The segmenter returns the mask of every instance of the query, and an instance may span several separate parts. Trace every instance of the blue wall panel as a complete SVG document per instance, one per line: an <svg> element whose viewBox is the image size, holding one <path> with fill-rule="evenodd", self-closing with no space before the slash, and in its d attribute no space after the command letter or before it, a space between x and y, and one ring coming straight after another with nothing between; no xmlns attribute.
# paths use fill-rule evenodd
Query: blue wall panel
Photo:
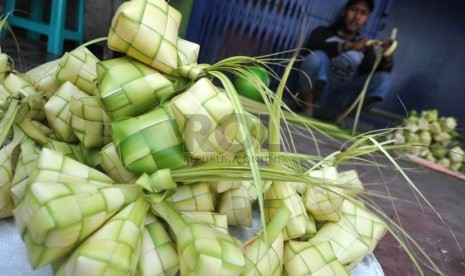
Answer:
<svg viewBox="0 0 465 276"><path fill-rule="evenodd" d="M457 0L411 0L407 1L394 1L387 22L386 30L392 27L398 27L399 31L398 35L399 47L395 55L395 64L393 72L393 84L389 98L377 107L397 114L405 116L406 111L414 109L421 110L435 108L439 110L440 115L457 117L460 129L465 127L465 41L465 1Z"/></svg>
<svg viewBox="0 0 465 276"><path fill-rule="evenodd" d="M208 0L195 0L190 19L187 35L187 39L200 44L199 63L214 63L225 58L236 55L242 55L255 56L292 50L302 46L298 43L302 35L305 43L315 26L328 25L338 19L342 12L347 0L218 0L214 1ZM369 37L377 37L384 24L384 20L391 4L392 0L376 0L375 9L362 32ZM297 80L297 71L293 71L286 85L295 96L300 93ZM284 70L283 66L271 66L279 76ZM299 109L295 101L289 100L288 103L292 108ZM292 53L288 52L278 57L289 58ZM272 88L276 87L278 81L272 81ZM286 98L292 98L286 94Z"/></svg>
<svg viewBox="0 0 465 276"><path fill-rule="evenodd" d="M407 111L413 109L421 110L433 108L439 109L440 115L458 117L460 127L465 127L465 46L465 0L399 0L395 1L377 0L376 9L365 31L366 35L382 38L388 37L392 28L398 27L399 48L395 55L395 64L393 72L393 85L389 96L385 102L378 104L378 108L404 117ZM346 0L308 0L294 1L254 0L246 1L234 0L230 1L220 0L195 0L193 16L187 38L200 43L202 49L201 60L210 62L221 58L216 50L226 46L219 46L228 35L230 40L226 43L228 50L220 53L232 55L245 50L255 53L266 50L270 52L293 48L296 41L287 36L287 32L298 29L303 19L301 14L296 16L293 20L282 16L273 3L298 2L304 6L305 14L308 15L306 37L315 26L329 23L337 17ZM231 38L231 27L236 28L240 26L238 33L246 36L240 39L250 42L239 42L248 46L244 48L238 47ZM249 29L245 26L245 21L255 25ZM250 43L254 40L263 41L260 43ZM234 11L239 5L242 9ZM276 41L286 41L286 43L280 43ZM255 7L260 2L260 8ZM250 15L254 19L247 19ZM227 21L229 25L221 23ZM286 38L281 37L283 32ZM213 16L214 20L208 18Z"/></svg>
<svg viewBox="0 0 465 276"><path fill-rule="evenodd" d="M240 54L253 56L289 50L297 48L300 35L304 33L304 39L308 38L312 30L319 25L326 25L334 21L340 14L346 0L318 0L313 1L305 0L233 0L227 1L195 0L191 15L186 39L199 43L201 47L199 61L213 63L227 57ZM367 36L376 37L383 25L383 18L390 5L391 0L377 0L376 7L364 31Z"/></svg>

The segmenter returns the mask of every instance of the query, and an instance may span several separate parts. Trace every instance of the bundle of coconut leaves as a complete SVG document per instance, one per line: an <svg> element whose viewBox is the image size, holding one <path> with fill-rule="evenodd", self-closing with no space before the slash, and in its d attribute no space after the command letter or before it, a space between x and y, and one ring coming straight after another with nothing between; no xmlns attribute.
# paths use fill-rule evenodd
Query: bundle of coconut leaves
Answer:
<svg viewBox="0 0 465 276"><path fill-rule="evenodd" d="M254 275L344 275L374 249L387 230L386 223L356 196L364 190L355 170L342 171L337 167L350 157L343 151L327 157L316 157L292 151L292 141L282 134L289 130L288 121L298 122L308 130L348 137L335 127L294 115L281 101L285 89L284 85L295 58L290 59L277 91L271 91L245 68L250 65L263 66L274 77L269 65L284 62L275 56L228 58L213 65L196 63L200 45L178 38L181 14L162 0L131 0L123 3L114 16L107 40L109 48L122 53L122 57L101 61L85 47L81 46L57 59L24 73L13 71L6 56L1 54L0 122L0 218L14 216L20 235L26 246L30 265L37 268L50 264L57 275ZM231 74L244 76L254 82L263 97L263 104L251 103L239 97L229 78ZM261 230L244 244L229 233L228 225L251 227L253 205L260 209ZM381 144L367 136L353 144L355 155L367 154L388 147L388 142ZM265 112L267 120L257 117Z"/></svg>

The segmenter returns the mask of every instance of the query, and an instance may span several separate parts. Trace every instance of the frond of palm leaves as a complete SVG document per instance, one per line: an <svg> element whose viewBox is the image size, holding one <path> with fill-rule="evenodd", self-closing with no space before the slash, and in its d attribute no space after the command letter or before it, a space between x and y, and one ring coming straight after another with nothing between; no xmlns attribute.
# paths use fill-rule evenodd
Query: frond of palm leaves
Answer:
<svg viewBox="0 0 465 276"><path fill-rule="evenodd" d="M94 80L97 76L96 65L99 60L88 48L81 46L70 52L65 53L60 60L56 74L56 80L64 82L69 81L81 90L90 95L96 95L96 87Z"/></svg>
<svg viewBox="0 0 465 276"><path fill-rule="evenodd" d="M174 92L174 87L172 82L156 70L138 61L128 57L119 58L108 60L97 63L97 82L99 98L104 108L112 120L123 117L140 115L147 111L156 107L160 104L161 100Z"/></svg>
<svg viewBox="0 0 465 276"><path fill-rule="evenodd" d="M166 74L173 74L178 67L177 58L178 28L179 28L182 15L163 0L144 0L140 1L127 1L120 6L113 17L108 37L108 46L109 48L126 54Z"/></svg>
<svg viewBox="0 0 465 276"><path fill-rule="evenodd" d="M179 130L169 105L164 105L159 108L137 117L122 119L113 122L111 127L113 142L119 157L126 168L135 173L152 173L160 169L167 168L177 168L187 165L184 146Z"/></svg>

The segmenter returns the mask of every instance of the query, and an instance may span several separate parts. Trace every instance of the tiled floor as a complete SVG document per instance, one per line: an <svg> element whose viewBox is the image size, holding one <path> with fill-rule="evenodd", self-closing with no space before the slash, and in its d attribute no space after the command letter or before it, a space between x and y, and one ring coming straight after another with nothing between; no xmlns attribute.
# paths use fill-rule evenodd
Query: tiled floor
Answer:
<svg viewBox="0 0 465 276"><path fill-rule="evenodd" d="M465 260L463 252L465 243L465 181L442 174L402 160L397 160L412 181L425 197L433 205L435 212L418 194L413 192L404 178L385 158L377 158L377 162L385 167L381 170L369 165L349 165L356 168L368 190L381 195L373 200L385 213L389 218L395 220L398 215L403 229L410 234L413 240L407 243L412 247L412 251L418 254L419 250L414 248L416 243L445 275L465 275ZM382 240L375 251L375 255L381 264L386 275L415 275L419 274L405 252L392 235L388 234ZM7 53L14 58L17 70L23 72L48 60L56 58L45 53L45 42L31 43L20 38L19 43L23 62L19 63L15 43L10 39L2 42L2 51ZM339 142L327 141L320 145L322 153L327 154L339 149ZM296 137L296 143L299 149L306 152L315 152L314 148L305 140ZM428 264L420 262L420 266L425 270L426 275L437 275L428 268ZM385 199L389 191L392 200ZM424 257L419 259L424 262Z"/></svg>

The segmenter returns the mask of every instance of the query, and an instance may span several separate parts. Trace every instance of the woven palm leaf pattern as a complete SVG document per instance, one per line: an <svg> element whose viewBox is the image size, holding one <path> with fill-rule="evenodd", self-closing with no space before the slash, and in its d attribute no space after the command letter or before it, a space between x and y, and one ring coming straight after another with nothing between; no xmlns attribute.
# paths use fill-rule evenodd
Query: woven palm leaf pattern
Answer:
<svg viewBox="0 0 465 276"><path fill-rule="evenodd" d="M179 270L179 260L176 248L174 243L163 225L159 220L155 219L154 221L145 225L140 253L140 257L137 269L137 271L141 276L148 275L170 275L174 276Z"/></svg>
<svg viewBox="0 0 465 276"><path fill-rule="evenodd" d="M242 186L240 188L229 190L221 194L219 200L217 209L219 213L227 215L228 225L240 225L250 227L252 226L252 205L248 197L248 194L246 188Z"/></svg>
<svg viewBox="0 0 465 276"><path fill-rule="evenodd" d="M306 210L317 220L324 221L326 220L331 221L338 221L340 218L340 208L344 200L343 194L343 190L333 185L338 184L338 174L336 168L332 167L328 167L320 170L311 171L310 176L315 178L322 186L308 186L304 194L303 199Z"/></svg>
<svg viewBox="0 0 465 276"><path fill-rule="evenodd" d="M112 123L112 136L118 155L126 168L131 171L137 173L152 173L160 169L167 168L177 168L187 165L183 142L175 121L168 105L162 107L135 118L131 118L118 120Z"/></svg>
<svg viewBox="0 0 465 276"><path fill-rule="evenodd" d="M85 47L78 47L78 48L68 53L65 53L61 59L58 65L58 69L56 73L56 79L60 81L68 81L72 83L81 89L81 90L90 95L96 95L96 86L94 82L93 82L97 75L96 68L96 63L100 61L96 56Z"/></svg>
<svg viewBox="0 0 465 276"><path fill-rule="evenodd" d="M177 237L177 241L180 260L181 274L188 275L191 273L197 273L200 275L211 272L214 270L221 271L225 274L237 274L243 269L244 259L238 243L230 236L219 230L198 221L188 220L189 227L186 227ZM193 262L193 256L197 255L197 262ZM225 256L230 257L225 259Z"/></svg>
<svg viewBox="0 0 465 276"><path fill-rule="evenodd" d="M369 245L363 241L353 225L344 217L343 217L337 222L326 222L309 241L314 243L325 242L329 241L334 251L336 256L341 264L346 265L351 263L360 261L370 250Z"/></svg>
<svg viewBox="0 0 465 276"><path fill-rule="evenodd" d="M228 223L227 216L223 214L208 212L182 212L183 217L187 217L204 222L227 234L229 234Z"/></svg>
<svg viewBox="0 0 465 276"><path fill-rule="evenodd" d="M173 205L177 210L182 211L192 212L197 211L214 211L214 206L211 192L207 183L200 182L202 183L187 184L185 185L179 185L176 192L171 196L166 198L166 201Z"/></svg>
<svg viewBox="0 0 465 276"><path fill-rule="evenodd" d="M167 74L173 73L178 68L177 59L177 51L178 31L182 15L163 0L134 0L123 3L116 12L112 20L108 38L108 47L114 50L125 53L130 56Z"/></svg>
<svg viewBox="0 0 465 276"><path fill-rule="evenodd" d="M113 143L110 143L104 146L100 152L100 165L107 175L111 177L116 183L135 183L138 177L137 175L127 170L119 158L115 147Z"/></svg>
<svg viewBox="0 0 465 276"><path fill-rule="evenodd" d="M83 163L88 166L94 168L98 168L100 171L100 157L99 155L101 147L87 148L83 143L79 143L78 145L82 154L83 158Z"/></svg>
<svg viewBox="0 0 465 276"><path fill-rule="evenodd" d="M185 65L196 64L197 64L198 54L199 56L200 45L197 44L184 39L178 38L177 48L178 52L178 62L179 66Z"/></svg>
<svg viewBox="0 0 465 276"><path fill-rule="evenodd" d="M82 156L82 152L80 147L76 144L72 144L51 139L50 140L46 142L43 146L43 148L50 149L59 152L65 156L69 157L80 162L84 162L84 157Z"/></svg>
<svg viewBox="0 0 465 276"><path fill-rule="evenodd" d="M18 205L14 211L17 225L23 240L28 250L30 263L36 269L65 255L78 244L100 227L122 207L135 198L128 198L128 194L119 188L109 184L85 184L77 182L61 183L49 181L45 182L32 182L23 202Z"/></svg>
<svg viewBox="0 0 465 276"><path fill-rule="evenodd" d="M252 203L256 201L258 197L257 189L256 188L252 181L244 181L243 180L242 185L245 189L247 191L248 197L248 198Z"/></svg>
<svg viewBox="0 0 465 276"><path fill-rule="evenodd" d="M203 78L198 81L186 91L172 100L172 109L179 127L179 131L183 134L185 144L191 155L202 160L222 155L230 155L244 150L239 132L239 128L233 106L225 94L221 92L207 78ZM261 137L261 131L251 133L255 145L260 143Z"/></svg>
<svg viewBox="0 0 465 276"><path fill-rule="evenodd" d="M20 146L21 152L17 162L14 176L12 180L11 187L11 194L13 202L17 204L24 195L26 191L27 182L29 178L34 172L36 168L37 162L39 155L39 149L31 139L26 139Z"/></svg>
<svg viewBox="0 0 465 276"><path fill-rule="evenodd" d="M37 90L33 87L25 80L21 77L13 73L9 73L0 87L0 109L7 110L2 107L6 104L9 97L16 97L21 98L23 102L27 102L28 106L27 114L26 116L31 119L41 120L45 118L44 107L45 102L42 94L39 94Z"/></svg>
<svg viewBox="0 0 465 276"><path fill-rule="evenodd" d="M364 190L363 184L360 179L356 170L350 170L348 171L339 172L338 175L338 182L342 187L344 194L355 197L357 195L363 192Z"/></svg>
<svg viewBox="0 0 465 276"><path fill-rule="evenodd" d="M113 184L114 182L109 176L95 169L89 167L76 160L66 156L62 153L55 150L45 148L41 150L37 161L36 170L32 178L35 181L46 181L48 180L52 182L65 183L69 182L71 183L76 182L89 184L93 183L98 184Z"/></svg>
<svg viewBox="0 0 465 276"><path fill-rule="evenodd" d="M64 82L57 80L56 76L58 69L58 65L61 59L55 59L57 60L50 61L44 64L38 66L34 68L27 72L24 76L30 81L34 88L41 92L48 100L62 84Z"/></svg>
<svg viewBox="0 0 465 276"><path fill-rule="evenodd" d="M164 219L176 236L176 243L180 260L180 271L181 275L206 275L210 274L221 275L237 275L242 272L245 262L239 242L234 238L212 226L204 222L192 219L181 214L167 202L161 201L160 203L152 205L152 210Z"/></svg>
<svg viewBox="0 0 465 276"><path fill-rule="evenodd" d="M17 161L19 157L20 151L19 153L20 148L19 145L24 141L25 137L21 132L15 131L15 133L12 141L0 149L0 215L0 219L9 217L13 215L14 204L11 193L11 187L14 175L14 168L16 167Z"/></svg>
<svg viewBox="0 0 465 276"><path fill-rule="evenodd" d="M210 188L213 192L218 193L222 193L229 190L240 188L242 185L242 181L238 180L223 180L225 181L212 182L208 184L210 184Z"/></svg>
<svg viewBox="0 0 465 276"><path fill-rule="evenodd" d="M387 231L387 227L386 223L365 208L362 202L357 201L353 202L345 200L341 208L341 212L342 214L356 230L359 234L362 240L370 246L370 253L372 252L378 243Z"/></svg>
<svg viewBox="0 0 465 276"><path fill-rule="evenodd" d="M78 140L71 125L71 120L70 103L72 96L78 96L82 97L88 95L82 91L77 87L69 82L65 82L57 91L54 96L51 97L44 106L47 119L49 125L54 131L61 141L72 143L77 142Z"/></svg>
<svg viewBox="0 0 465 276"><path fill-rule="evenodd" d="M0 152L0 219L5 218L12 216L12 211L14 207L13 201L11 195L11 185L13 178L13 167L14 165L12 159L12 151L15 149L10 147L11 148L4 147Z"/></svg>
<svg viewBox="0 0 465 276"><path fill-rule="evenodd" d="M267 222L271 221L283 205L287 207L291 213L289 220L284 230L284 240L293 239L304 235L306 231L308 216L303 204L302 200L298 193L293 189L292 189L288 183L274 182L266 192L264 196L265 202L265 217Z"/></svg>
<svg viewBox="0 0 465 276"><path fill-rule="evenodd" d="M9 63L9 57L8 55L4 53L0 53L0 82L1 84L4 80L7 74L11 69L11 65Z"/></svg>
<svg viewBox="0 0 465 276"><path fill-rule="evenodd" d="M322 242L314 244L310 242L296 241L292 240L285 243L283 256L284 262L284 271L283 275L294 275L299 276L310 275L314 276L319 275L319 276L336 275L350 275L346 268L339 262L329 242Z"/></svg>
<svg viewBox="0 0 465 276"><path fill-rule="evenodd" d="M90 272L94 275L133 275L136 271L139 258L144 226L144 220L150 205L141 197L134 203L130 204L116 214L82 244L77 248L57 273L57 275L79 275L86 274Z"/></svg>
<svg viewBox="0 0 465 276"><path fill-rule="evenodd" d="M277 276L282 275L282 268L283 242L284 244L283 234L280 234L272 243L269 247L265 242L261 240L257 240L244 254L246 261L245 271L244 274L247 275L270 275Z"/></svg>
<svg viewBox="0 0 465 276"><path fill-rule="evenodd" d="M70 124L75 134L81 143L87 148L101 147L111 142L112 141L111 134L111 124L110 119L101 106L100 106L96 97L81 94L79 95L75 95L70 99L69 108L71 115Z"/></svg>
<svg viewBox="0 0 465 276"><path fill-rule="evenodd" d="M173 83L156 70L146 65L128 57L122 57L120 58L103 61L97 64L97 82L99 98L104 108L112 120L122 117L142 115L145 112L158 106L162 98L174 91Z"/></svg>
<svg viewBox="0 0 465 276"><path fill-rule="evenodd" d="M266 231L266 240L265 237L265 233L261 232L260 234L244 244L245 251L244 255L246 263L243 275L281 275L283 262L284 228L291 214L290 210L283 205L276 213L274 217L266 226L264 231Z"/></svg>

